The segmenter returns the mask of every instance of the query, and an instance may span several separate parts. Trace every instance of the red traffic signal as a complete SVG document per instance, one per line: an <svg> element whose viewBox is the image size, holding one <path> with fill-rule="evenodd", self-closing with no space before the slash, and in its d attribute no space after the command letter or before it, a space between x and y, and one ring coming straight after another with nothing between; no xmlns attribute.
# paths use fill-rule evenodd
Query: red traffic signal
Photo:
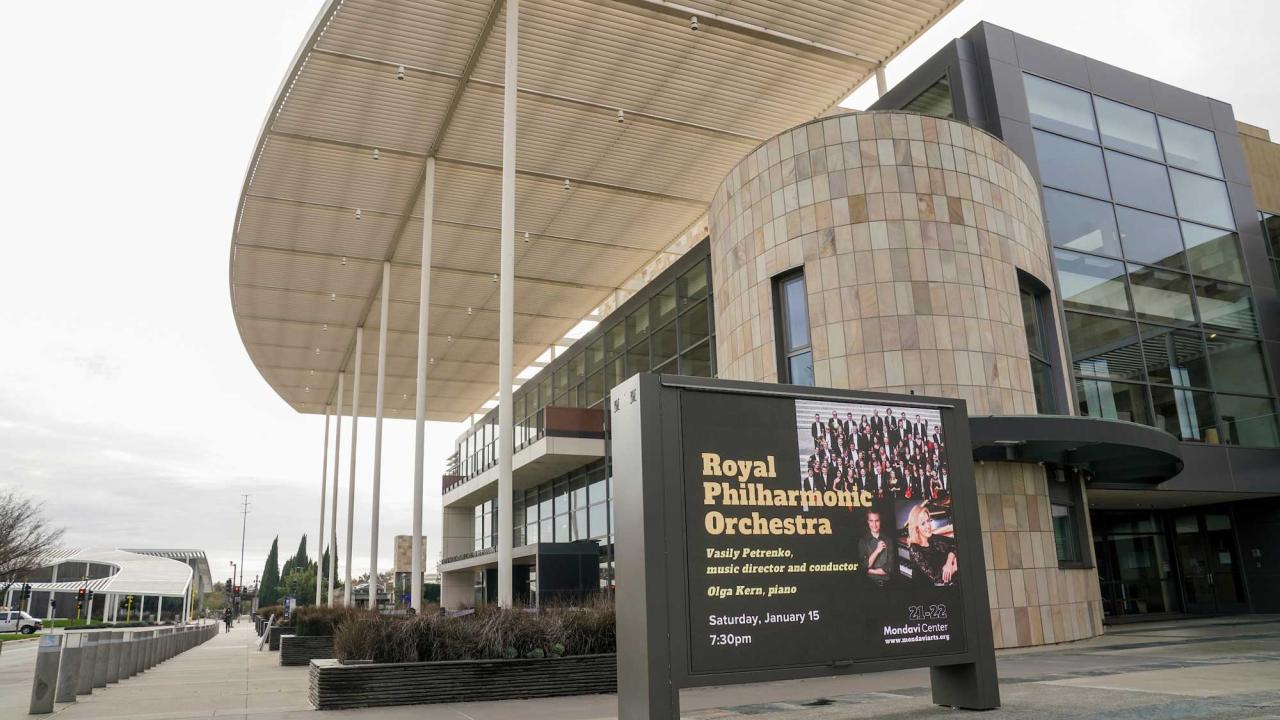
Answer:
<svg viewBox="0 0 1280 720"><path fill-rule="evenodd" d="M85 597L86 593L86 589L85 588L81 588L78 590L78 594L79 598L83 599Z"/></svg>

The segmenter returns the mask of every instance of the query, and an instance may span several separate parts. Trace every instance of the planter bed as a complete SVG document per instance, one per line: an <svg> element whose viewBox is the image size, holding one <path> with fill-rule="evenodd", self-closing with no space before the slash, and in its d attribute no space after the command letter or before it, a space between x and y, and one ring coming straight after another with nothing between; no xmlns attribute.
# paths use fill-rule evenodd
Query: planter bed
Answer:
<svg viewBox="0 0 1280 720"><path fill-rule="evenodd" d="M617 692L616 654L600 654L554 658L342 665L336 660L313 660L310 667L309 702L318 710L439 703L507 700L512 699L610 693Z"/></svg>
<svg viewBox="0 0 1280 720"><path fill-rule="evenodd" d="M334 659L334 636L309 636L287 635L280 638L280 665L285 666L302 666L309 665L312 659Z"/></svg>
<svg viewBox="0 0 1280 720"><path fill-rule="evenodd" d="M295 632L293 627L276 625L269 628L268 645L268 650L275 651L280 649L280 640L283 635L291 635Z"/></svg>

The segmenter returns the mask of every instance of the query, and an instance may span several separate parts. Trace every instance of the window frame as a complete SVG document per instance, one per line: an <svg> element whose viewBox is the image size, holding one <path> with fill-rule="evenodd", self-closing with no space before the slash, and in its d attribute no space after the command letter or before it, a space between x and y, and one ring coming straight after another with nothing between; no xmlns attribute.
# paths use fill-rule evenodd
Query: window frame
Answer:
<svg viewBox="0 0 1280 720"><path fill-rule="evenodd" d="M790 359L809 353L812 362L813 349L812 342L812 328L808 304L807 283L803 266L775 275L772 282L773 288L773 310L775 329L775 346L777 358L777 377L779 383L798 384L791 374ZM785 287L798 280L800 281L804 299L805 324L809 329L807 345L790 346L788 326L788 304L786 300Z"/></svg>
<svg viewBox="0 0 1280 720"><path fill-rule="evenodd" d="M1088 509L1084 499L1081 480L1074 471L1069 475L1063 468L1046 468L1047 495L1046 499L1050 510L1050 522L1055 538L1055 554L1059 569L1091 569L1095 567L1087 518ZM1057 552L1058 529L1053 520L1052 510L1055 505L1069 508L1069 520L1074 527L1075 533L1074 542L1077 559L1062 559Z"/></svg>

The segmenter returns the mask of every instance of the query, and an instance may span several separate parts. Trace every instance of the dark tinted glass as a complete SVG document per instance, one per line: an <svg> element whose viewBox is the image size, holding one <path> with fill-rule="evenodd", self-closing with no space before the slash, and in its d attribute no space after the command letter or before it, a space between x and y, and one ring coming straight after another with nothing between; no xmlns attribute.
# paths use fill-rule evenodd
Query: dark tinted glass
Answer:
<svg viewBox="0 0 1280 720"><path fill-rule="evenodd" d="M1044 193L1045 211L1049 235L1054 245L1078 251L1116 256L1120 256L1120 247L1112 204L1072 194L1045 188Z"/></svg>
<svg viewBox="0 0 1280 720"><path fill-rule="evenodd" d="M1130 307L1124 284L1124 264L1117 261L1083 255L1063 250L1056 250L1055 255L1061 295L1065 308L1129 314Z"/></svg>
<svg viewBox="0 0 1280 720"><path fill-rule="evenodd" d="M1152 382L1184 386L1211 387L1205 346L1200 332L1179 331L1163 327L1142 324L1143 350L1149 375Z"/></svg>
<svg viewBox="0 0 1280 720"><path fill-rule="evenodd" d="M944 76L903 107L905 111L948 118L953 116L952 100L948 78Z"/></svg>
<svg viewBox="0 0 1280 720"><path fill-rule="evenodd" d="M1103 144L1109 147L1158 161L1163 160L1158 136L1155 116L1149 112L1118 103L1099 97L1095 97L1095 106Z"/></svg>
<svg viewBox="0 0 1280 720"><path fill-rule="evenodd" d="M655 366L676 355L677 351L677 332L675 323L670 323L654 331L652 341L652 353Z"/></svg>
<svg viewBox="0 0 1280 720"><path fill-rule="evenodd" d="M783 316L782 321L785 345L784 350L788 351L809 345L809 326L805 285L803 274L782 281L780 289Z"/></svg>
<svg viewBox="0 0 1280 720"><path fill-rule="evenodd" d="M1169 214L1174 214L1173 197L1171 193L1167 169L1162 165L1108 150L1106 156L1107 169L1109 173L1113 197L1117 202L1148 210Z"/></svg>
<svg viewBox="0 0 1280 720"><path fill-rule="evenodd" d="M1125 256L1129 260L1179 269L1184 269L1186 262L1182 250L1182 242L1177 221L1168 217L1117 206L1116 215Z"/></svg>
<svg viewBox="0 0 1280 720"><path fill-rule="evenodd" d="M1074 370L1077 375L1125 380L1145 380L1137 325L1134 321L1108 318L1071 312L1065 314Z"/></svg>
<svg viewBox="0 0 1280 720"><path fill-rule="evenodd" d="M1041 179L1045 185L1102 198L1110 198L1101 150L1098 147L1056 136L1045 132L1034 131L1034 141Z"/></svg>
<svg viewBox="0 0 1280 720"><path fill-rule="evenodd" d="M686 349L706 339L709 335L709 328L706 302L701 302L692 306L679 317L680 336L680 349Z"/></svg>
<svg viewBox="0 0 1280 720"><path fill-rule="evenodd" d="M1146 387L1142 385L1115 382L1106 380L1076 379L1076 395L1077 407L1080 415L1091 417L1121 420L1145 424L1150 424L1150 416L1147 408Z"/></svg>
<svg viewBox="0 0 1280 720"><path fill-rule="evenodd" d="M682 307L707 295L708 284L707 265L703 261L692 268L679 278L678 285Z"/></svg>
<svg viewBox="0 0 1280 720"><path fill-rule="evenodd" d="M1031 75L1023 75L1032 125L1062 134L1096 142L1097 136L1089 93Z"/></svg>
<svg viewBox="0 0 1280 720"><path fill-rule="evenodd" d="M789 380L790 384L811 386L815 385L812 356L812 352L804 352L787 359Z"/></svg>
<svg viewBox="0 0 1280 720"><path fill-rule="evenodd" d="M1233 444L1260 447L1275 447L1280 444L1280 428L1278 428L1277 417L1272 400L1265 398L1244 397L1227 395L1217 395L1218 412L1221 416L1224 441Z"/></svg>
<svg viewBox="0 0 1280 720"><path fill-rule="evenodd" d="M1219 438L1214 413L1213 397L1211 393L1156 386L1152 386L1151 390L1154 409L1154 425L1185 441L1196 441L1218 444Z"/></svg>
<svg viewBox="0 0 1280 720"><path fill-rule="evenodd" d="M1238 238L1234 232L1198 225L1183 221L1181 228L1191 271L1196 274L1238 282L1246 282Z"/></svg>
<svg viewBox="0 0 1280 720"><path fill-rule="evenodd" d="M1254 341L1230 337L1212 332L1206 339L1216 387L1220 391L1265 394L1269 393L1270 384L1266 365L1260 344Z"/></svg>
<svg viewBox="0 0 1280 720"><path fill-rule="evenodd" d="M1263 213L1262 223L1270 245L1272 255L1276 257L1280 257L1280 215Z"/></svg>
<svg viewBox="0 0 1280 720"><path fill-rule="evenodd" d="M674 283L670 283L656 294L650 301L654 311L654 325L659 325L674 317L677 309L676 288Z"/></svg>
<svg viewBox="0 0 1280 720"><path fill-rule="evenodd" d="M1184 274L1150 267L1130 264L1129 269L1130 286L1135 310L1139 318L1174 324L1191 324L1196 320L1191 297L1191 278Z"/></svg>
<svg viewBox="0 0 1280 720"><path fill-rule="evenodd" d="M705 343L700 346L681 354L679 373L699 377L711 377L711 343Z"/></svg>
<svg viewBox="0 0 1280 720"><path fill-rule="evenodd" d="M1026 337L1029 351L1033 354L1043 356L1045 355L1044 343L1038 298L1030 292L1024 291L1020 294L1022 312Z"/></svg>

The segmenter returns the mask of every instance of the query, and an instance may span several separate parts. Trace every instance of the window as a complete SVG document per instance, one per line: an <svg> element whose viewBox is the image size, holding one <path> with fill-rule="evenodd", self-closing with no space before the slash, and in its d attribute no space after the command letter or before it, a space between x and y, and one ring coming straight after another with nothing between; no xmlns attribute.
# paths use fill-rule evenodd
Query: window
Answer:
<svg viewBox="0 0 1280 720"><path fill-rule="evenodd" d="M1226 228L1234 228L1235 224L1226 188L1225 183L1171 168L1170 173L1179 216L1191 220Z"/></svg>
<svg viewBox="0 0 1280 720"><path fill-rule="evenodd" d="M1274 403L1270 398L1246 397L1227 395L1217 395L1217 401L1222 420L1222 431L1225 441L1232 444L1262 447L1275 447L1280 444L1280 430L1278 426Z"/></svg>
<svg viewBox="0 0 1280 720"><path fill-rule="evenodd" d="M1071 342L1074 372L1078 375L1120 380L1146 380L1144 369L1137 324L1133 321L1109 318L1072 312L1066 312L1067 331Z"/></svg>
<svg viewBox="0 0 1280 720"><path fill-rule="evenodd" d="M1083 514L1084 510L1083 496L1080 488L1080 482L1075 476L1069 476L1061 469L1049 470L1048 491L1051 517L1053 526L1057 559L1060 567L1067 566L1079 567L1088 563L1082 539L1086 536Z"/></svg>
<svg viewBox="0 0 1280 720"><path fill-rule="evenodd" d="M1095 106L1103 142L1105 146L1157 161L1162 161L1163 155L1158 136L1156 118L1152 113L1141 110L1100 97L1095 97Z"/></svg>
<svg viewBox="0 0 1280 720"><path fill-rule="evenodd" d="M1213 397L1211 393L1159 386L1151 386L1154 411L1155 426L1164 430L1184 441L1199 442L1214 444L1219 443L1219 436L1215 421Z"/></svg>
<svg viewBox="0 0 1280 720"><path fill-rule="evenodd" d="M1167 161L1170 165L1217 177L1223 176L1215 139L1213 132L1164 117L1159 117L1159 126Z"/></svg>
<svg viewBox="0 0 1280 720"><path fill-rule="evenodd" d="M1194 324L1195 316L1191 298L1191 279L1187 275L1146 266L1129 264L1129 276L1134 308L1138 318L1173 324Z"/></svg>
<svg viewBox="0 0 1280 720"><path fill-rule="evenodd" d="M1064 306L1069 309L1129 314L1131 310L1124 282L1125 268L1121 262L1060 250L1055 252L1060 289Z"/></svg>
<svg viewBox="0 0 1280 720"><path fill-rule="evenodd" d="M1121 420L1143 424L1150 424L1145 386L1126 383L1078 378L1076 382L1077 406L1080 415L1090 417Z"/></svg>
<svg viewBox="0 0 1280 720"><path fill-rule="evenodd" d="M1116 202L1144 209L1172 215L1174 211L1173 197L1170 191L1168 172L1165 166L1112 151L1106 151L1106 163L1110 178L1112 194Z"/></svg>
<svg viewBox="0 0 1280 720"><path fill-rule="evenodd" d="M1042 182L1046 185L1105 199L1110 197L1101 148L1040 131L1034 131L1034 144Z"/></svg>
<svg viewBox="0 0 1280 720"><path fill-rule="evenodd" d="M1122 207L1116 207L1116 215L1125 257L1129 260L1184 270L1186 265L1178 223L1172 218Z"/></svg>
<svg viewBox="0 0 1280 720"><path fill-rule="evenodd" d="M1207 355L1201 333L1143 324L1141 328L1143 353L1151 382L1182 386L1209 387L1211 383L1208 368Z"/></svg>
<svg viewBox="0 0 1280 720"><path fill-rule="evenodd" d="M811 386L815 384L807 303L807 295L803 269L779 277L775 282L775 305L779 359L779 382Z"/></svg>
<svg viewBox="0 0 1280 720"><path fill-rule="evenodd" d="M1198 278L1195 284L1196 297L1202 321L1207 330L1240 333L1257 336L1258 332L1257 320L1248 286L1239 285L1206 279Z"/></svg>
<svg viewBox="0 0 1280 720"><path fill-rule="evenodd" d="M1073 194L1045 188L1043 192L1048 233L1055 246L1080 251L1120 257L1120 244L1113 207L1108 203Z"/></svg>
<svg viewBox="0 0 1280 720"><path fill-rule="evenodd" d="M1037 413L1048 414L1055 412L1052 366L1049 360L1048 345L1044 330L1045 316L1042 296L1025 287L1020 291L1022 313L1026 335Z"/></svg>
<svg viewBox="0 0 1280 720"><path fill-rule="evenodd" d="M1030 75L1024 75L1028 107L1033 125L1061 134L1086 140L1097 142L1097 133L1094 123L1094 116L1089 94L1067 86Z"/></svg>
<svg viewBox="0 0 1280 720"><path fill-rule="evenodd" d="M1212 332L1207 338L1208 356L1213 373L1215 387L1220 391L1259 394L1268 393L1270 386L1267 369L1261 346L1255 341L1229 337Z"/></svg>
<svg viewBox="0 0 1280 720"><path fill-rule="evenodd" d="M948 78L944 76L903 107L904 111L946 118L954 117L952 98Z"/></svg>
<svg viewBox="0 0 1280 720"><path fill-rule="evenodd" d="M1237 282L1245 282L1246 278L1237 233L1203 226L1183 221L1181 225L1183 239L1186 247L1190 270L1197 275L1207 276Z"/></svg>

